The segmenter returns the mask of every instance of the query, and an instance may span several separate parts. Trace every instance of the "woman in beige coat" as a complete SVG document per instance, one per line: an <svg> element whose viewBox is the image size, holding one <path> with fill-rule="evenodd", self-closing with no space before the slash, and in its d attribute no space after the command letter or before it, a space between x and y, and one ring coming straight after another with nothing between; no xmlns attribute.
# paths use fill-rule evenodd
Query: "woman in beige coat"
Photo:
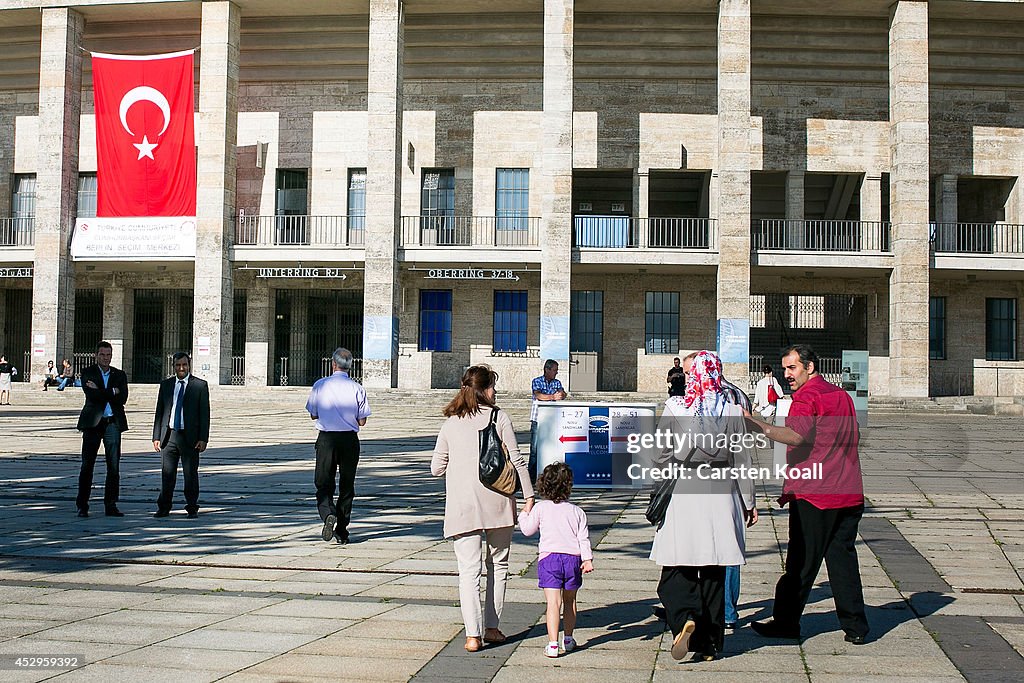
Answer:
<svg viewBox="0 0 1024 683"><path fill-rule="evenodd" d="M466 630L466 651L477 652L485 643L502 643L506 638L498 628L504 600L510 542L517 519L514 498L487 489L479 481L479 431L487 427L493 409L497 374L487 366L472 366L465 372L459 392L443 410L447 419L440 430L431 463L431 471L434 476L446 476L446 491L444 537L453 539L459 570L460 603ZM499 435L517 471L526 500L524 511L532 508L534 494L525 461L519 451L511 420L505 412L498 411L496 423ZM484 610L480 605L481 554L485 556L487 583Z"/></svg>

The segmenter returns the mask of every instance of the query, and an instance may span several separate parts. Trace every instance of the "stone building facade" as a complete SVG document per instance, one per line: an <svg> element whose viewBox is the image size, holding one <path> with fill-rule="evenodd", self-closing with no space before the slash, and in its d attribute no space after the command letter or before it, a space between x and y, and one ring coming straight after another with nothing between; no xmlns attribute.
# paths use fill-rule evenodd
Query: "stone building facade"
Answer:
<svg viewBox="0 0 1024 683"><path fill-rule="evenodd" d="M135 382L157 381L167 370L167 355L182 348L194 350L196 372L219 384L307 384L323 373L334 345L351 346L367 387L451 388L469 363L491 362L507 390L524 390L547 356L559 359L573 387L610 391L661 391L673 355L717 345L720 329L732 329L744 347L727 365L727 374L743 381L787 343L812 341L828 376L839 379L843 349L868 350L872 393L900 397L959 394L1024 395L1021 357L1024 246L1024 6L1019 2L841 0L824 6L795 0L641 0L626 7L603 0L455 0L159 1L86 0L66 6L26 1L0 5L0 349L38 379L48 359L67 356L83 364L102 337L115 344L115 360ZM186 260L74 260L67 249L76 218L95 210L95 152L90 51L155 55L196 47L197 257Z"/></svg>

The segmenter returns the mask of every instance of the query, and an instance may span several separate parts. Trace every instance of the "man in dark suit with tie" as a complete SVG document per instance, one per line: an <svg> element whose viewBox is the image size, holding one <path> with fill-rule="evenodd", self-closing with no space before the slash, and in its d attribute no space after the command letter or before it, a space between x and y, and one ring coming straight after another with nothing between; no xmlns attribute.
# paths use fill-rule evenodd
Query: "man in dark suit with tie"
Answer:
<svg viewBox="0 0 1024 683"><path fill-rule="evenodd" d="M121 433L129 429L124 409L128 396L128 386L126 374L121 370L111 366L112 348L110 342L102 341L98 345L94 364L87 367L81 373L82 385L86 399L76 428L83 433L82 459L76 503L79 517L88 517L90 492L92 487L94 468L101 440L104 446L106 465L104 496L105 515L116 517L124 517L117 507L119 495L119 464L121 449Z"/></svg>
<svg viewBox="0 0 1024 683"><path fill-rule="evenodd" d="M189 519L198 517L199 482L198 477L199 456L206 448L209 437L210 417L209 388L207 382L190 374L190 356L182 351L173 355L174 376L167 378L160 383L153 430L153 449L161 452L162 464L162 485L154 517L160 518L168 516L172 506L172 501L179 460L182 468L184 482L185 508Z"/></svg>

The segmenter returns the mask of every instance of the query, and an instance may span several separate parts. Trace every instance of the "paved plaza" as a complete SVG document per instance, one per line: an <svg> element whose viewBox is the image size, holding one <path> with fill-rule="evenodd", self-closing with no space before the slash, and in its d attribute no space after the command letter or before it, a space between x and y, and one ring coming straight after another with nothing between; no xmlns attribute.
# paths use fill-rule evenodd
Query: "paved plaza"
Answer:
<svg viewBox="0 0 1024 683"><path fill-rule="evenodd" d="M748 532L748 565L742 570L741 625L727 638L724 658L710 663L675 662L664 627L653 615L659 569L647 559L654 530L644 520L645 494L579 490L573 499L589 514L596 569L580 592L579 650L551 661L544 656L543 595L535 586L536 540L514 537L503 627L509 642L472 654L464 653L454 551L442 537L443 481L429 475L429 461L447 392L369 394L374 413L363 433L351 545L323 543L312 489L314 428L303 408L307 389L214 389L211 447L201 458L201 516L189 521L182 508L180 474L175 509L169 518L153 519L161 463L150 442L155 387L132 387L121 469L121 519L102 516L103 458L97 466L91 518L78 519L74 504L81 440L74 427L83 400L79 391L41 393L18 385L0 424L0 681L313 681L324 680L665 681L1023 681L1024 675L1024 449L1019 448L1021 418L946 412L915 413L875 410L861 444L869 509L861 526L860 559L872 632L866 646L844 643L823 568L804 619L802 642L760 639L747 624L767 616L784 555L788 515L773 503L778 491L765 487L758 493L761 521ZM75 656L83 666L74 670L16 669L16 655ZM527 444L529 402L516 396L502 402Z"/></svg>

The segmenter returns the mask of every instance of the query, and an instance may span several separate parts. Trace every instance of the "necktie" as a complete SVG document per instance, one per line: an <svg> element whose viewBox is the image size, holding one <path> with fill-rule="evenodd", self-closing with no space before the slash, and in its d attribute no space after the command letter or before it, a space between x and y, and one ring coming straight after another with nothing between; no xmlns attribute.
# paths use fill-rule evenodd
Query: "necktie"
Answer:
<svg viewBox="0 0 1024 683"><path fill-rule="evenodd" d="M174 427L175 430L183 430L183 398L185 390L185 384L183 380L179 380L177 390L175 402Z"/></svg>

